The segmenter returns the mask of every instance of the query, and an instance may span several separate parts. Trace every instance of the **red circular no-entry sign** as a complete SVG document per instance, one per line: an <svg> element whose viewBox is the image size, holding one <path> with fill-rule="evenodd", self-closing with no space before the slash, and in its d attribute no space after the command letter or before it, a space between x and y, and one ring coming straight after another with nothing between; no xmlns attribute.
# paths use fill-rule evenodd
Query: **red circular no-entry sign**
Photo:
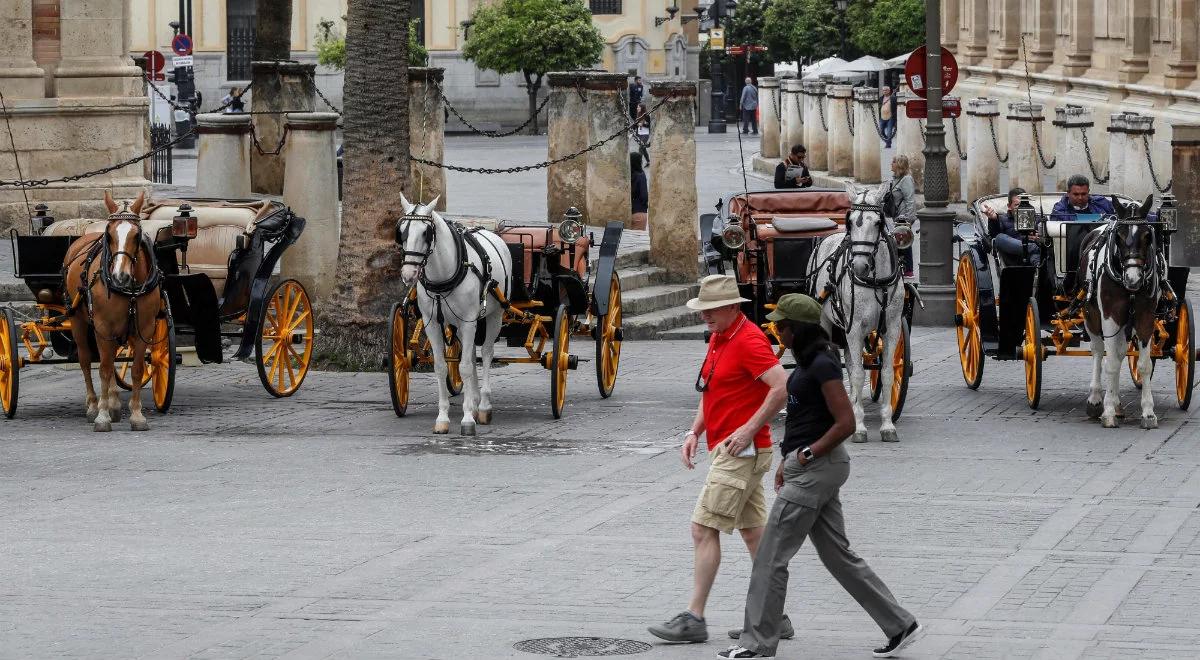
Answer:
<svg viewBox="0 0 1200 660"><path fill-rule="evenodd" d="M905 65L905 79L911 91L922 98L927 98L926 48L922 46L912 52ZM941 66L942 70L941 91L943 96L947 95L954 87L957 81L959 70L957 62L954 56L950 51L943 47L941 51Z"/></svg>
<svg viewBox="0 0 1200 660"><path fill-rule="evenodd" d="M149 73L156 73L162 70L165 65L165 57L158 51L153 50L144 52L144 57L146 60Z"/></svg>

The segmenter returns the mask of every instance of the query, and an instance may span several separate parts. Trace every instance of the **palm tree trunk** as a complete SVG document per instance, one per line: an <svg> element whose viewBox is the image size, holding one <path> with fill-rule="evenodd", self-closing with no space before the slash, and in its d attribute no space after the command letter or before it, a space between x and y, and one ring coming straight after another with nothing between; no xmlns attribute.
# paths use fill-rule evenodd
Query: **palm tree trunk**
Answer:
<svg viewBox="0 0 1200 660"><path fill-rule="evenodd" d="M387 335L387 316L392 304L402 298L399 249L394 241L394 226L402 213L399 198L409 176L408 20L410 0L355 0L349 3L344 98L344 192L336 287L320 317L319 359L345 368L379 370L391 343Z"/></svg>
<svg viewBox="0 0 1200 660"><path fill-rule="evenodd" d="M253 61L269 61L290 59L292 11L292 0L256 0L256 14L255 39L253 55Z"/></svg>

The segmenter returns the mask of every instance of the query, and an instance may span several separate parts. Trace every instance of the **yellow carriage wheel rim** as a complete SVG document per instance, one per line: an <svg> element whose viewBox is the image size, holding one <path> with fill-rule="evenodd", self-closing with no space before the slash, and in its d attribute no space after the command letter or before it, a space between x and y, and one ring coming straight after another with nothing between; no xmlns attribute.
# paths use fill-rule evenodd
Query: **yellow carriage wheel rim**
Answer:
<svg viewBox="0 0 1200 660"><path fill-rule="evenodd" d="M13 344L15 339L10 332L10 326L5 316L0 313L0 396L2 396L5 409L11 409L14 376L14 372L20 366L13 363L11 359Z"/></svg>
<svg viewBox="0 0 1200 660"><path fill-rule="evenodd" d="M287 281L280 287L270 301L265 317L267 326L262 329L262 339L272 341L271 347L264 352L263 360L268 380L276 392L284 396L294 393L300 386L309 368L314 326L312 310L305 292L295 281ZM294 342L296 337L300 337L299 348Z"/></svg>
<svg viewBox="0 0 1200 660"><path fill-rule="evenodd" d="M605 361L603 372L605 389L612 389L615 384L619 363L622 341L616 337L622 323L621 294L619 281L614 274L609 294L608 309L603 330L605 347L603 356Z"/></svg>
<svg viewBox="0 0 1200 660"><path fill-rule="evenodd" d="M410 359L411 354L406 339L406 321L404 306L397 306L393 313L393 325L401 330L392 334L392 366L396 400L402 408L406 406L409 398L409 372L411 368Z"/></svg>
<svg viewBox="0 0 1200 660"><path fill-rule="evenodd" d="M982 356L980 351L982 343L980 333L978 313L978 294L972 262L964 257L960 262L956 278L956 313L962 320L956 329L960 360L965 379L972 384L976 381Z"/></svg>
<svg viewBox="0 0 1200 660"><path fill-rule="evenodd" d="M115 364L116 374L119 380L132 388L132 377L131 379L133 365L132 358L132 348L128 345L123 345L118 350L116 356L119 359L128 359L129 361L118 362ZM145 360L142 381L140 385L143 387L150 382L154 375L154 366L150 360ZM157 338L158 329L156 324L156 332L155 337Z"/></svg>
<svg viewBox="0 0 1200 660"><path fill-rule="evenodd" d="M1035 398L1037 392L1038 378L1036 363L1040 357L1038 349L1040 340L1037 321L1034 316L1032 307L1026 307L1025 340L1023 350L1025 365L1027 398L1031 401Z"/></svg>
<svg viewBox="0 0 1200 660"><path fill-rule="evenodd" d="M1188 389L1191 384L1193 376L1190 366L1191 362L1189 354L1195 350L1191 344L1192 332L1189 308L1185 305L1180 305L1178 311L1178 319L1176 329L1175 353L1174 357L1176 365L1175 373L1176 377L1176 383L1177 399L1182 402L1188 398Z"/></svg>
<svg viewBox="0 0 1200 660"><path fill-rule="evenodd" d="M570 318L564 315L559 330L556 346L558 351L556 369L554 376L558 384L556 402L556 407L561 410L565 404L565 397L569 356L570 326Z"/></svg>
<svg viewBox="0 0 1200 660"><path fill-rule="evenodd" d="M893 355L892 367L894 375L890 396L893 410L898 406L900 399L902 380L905 374L906 366L904 358L904 349L907 338L903 332L902 332Z"/></svg>
<svg viewBox="0 0 1200 660"><path fill-rule="evenodd" d="M173 357L170 352L168 335L169 329L167 319L161 318L156 321L154 337L154 343L150 350L149 358L146 362L147 370L151 380L152 392L156 405L161 406L166 398L169 385L169 377L170 361Z"/></svg>
<svg viewBox="0 0 1200 660"><path fill-rule="evenodd" d="M461 391L463 384L461 374L460 363L462 356L462 345L461 341L458 337L453 335L450 329L446 328L445 332L444 349L444 353L447 360L448 375L452 389L457 391Z"/></svg>

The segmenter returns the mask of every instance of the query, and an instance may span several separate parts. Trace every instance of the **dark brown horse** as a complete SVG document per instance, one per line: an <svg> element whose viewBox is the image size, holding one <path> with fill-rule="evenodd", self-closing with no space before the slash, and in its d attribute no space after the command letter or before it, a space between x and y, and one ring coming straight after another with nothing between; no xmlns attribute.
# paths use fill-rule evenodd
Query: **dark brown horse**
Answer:
<svg viewBox="0 0 1200 660"><path fill-rule="evenodd" d="M86 387L86 415L96 431L111 431L113 421L120 421L121 408L115 376L115 361L119 348L128 343L132 357L132 393L129 404L131 431L149 430L141 408L141 392L146 366L146 352L154 337L156 321L166 310L166 304L159 288L160 277L148 239L143 236L139 213L144 203L144 192L133 203L126 201L119 206L106 191L105 202L110 214L104 233L87 235L72 243L64 260L65 278L64 284L74 339ZM92 355L88 337L89 326L93 329L100 360L101 392L97 398L91 378Z"/></svg>
<svg viewBox="0 0 1200 660"><path fill-rule="evenodd" d="M1153 366L1151 357L1156 311L1161 293L1160 255L1155 230L1146 220L1154 196L1149 196L1141 207L1123 205L1114 197L1117 220L1092 231L1086 236L1080 252L1079 287L1086 287L1085 327L1089 336L1094 364L1087 409L1090 418L1100 418L1105 429L1119 426L1119 374L1131 340L1138 351L1138 370L1142 382L1141 399L1143 430L1157 428L1158 422L1154 411L1151 379Z"/></svg>

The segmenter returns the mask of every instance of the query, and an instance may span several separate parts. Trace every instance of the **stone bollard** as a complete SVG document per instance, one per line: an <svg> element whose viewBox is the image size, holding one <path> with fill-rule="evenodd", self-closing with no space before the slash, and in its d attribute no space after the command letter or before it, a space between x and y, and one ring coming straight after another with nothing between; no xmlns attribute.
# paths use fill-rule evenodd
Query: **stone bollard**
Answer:
<svg viewBox="0 0 1200 660"><path fill-rule="evenodd" d="M778 152L781 158L787 155L791 146L787 143L790 126L792 120L789 114L789 102L788 95L785 89L788 79L780 78L779 83L778 97L779 101L779 121Z"/></svg>
<svg viewBox="0 0 1200 660"><path fill-rule="evenodd" d="M655 154L650 163L649 184L649 204L650 264L666 269L670 280L694 282L699 275L697 256L700 250L697 236L698 198L696 183L695 100L697 88L695 82L666 82L651 82L649 91L654 105L663 102L652 123L652 142Z"/></svg>
<svg viewBox="0 0 1200 660"><path fill-rule="evenodd" d="M853 139L853 170L855 179L861 184L875 184L881 181L880 157L882 144L878 131L877 110L880 95L877 88L860 87L853 90L853 105L855 132Z"/></svg>
<svg viewBox="0 0 1200 660"><path fill-rule="evenodd" d="M1148 138L1154 134L1153 123L1153 116L1129 112L1111 114L1108 130L1110 138L1109 147L1109 188L1112 192L1125 195L1140 201L1155 191L1148 163L1149 156L1147 148Z"/></svg>
<svg viewBox="0 0 1200 660"><path fill-rule="evenodd" d="M967 201L972 202L981 197L999 193L999 175L1000 163L998 135L994 133L994 123L999 114L998 100L982 97L968 100L966 111L968 119L966 123L968 128L966 142L966 147L969 157L967 161Z"/></svg>
<svg viewBox="0 0 1200 660"><path fill-rule="evenodd" d="M245 199L251 197L251 114L197 114L195 131L198 136L196 175L196 193L198 197Z"/></svg>
<svg viewBox="0 0 1200 660"><path fill-rule="evenodd" d="M1047 172L1039 158L1033 125L1041 125L1044 121L1042 104L1022 102L1008 104L1008 113L1006 117L1008 121L1009 175L1009 187L1020 187L1031 193L1043 192L1042 174Z"/></svg>
<svg viewBox="0 0 1200 660"><path fill-rule="evenodd" d="M286 110L310 112L315 109L315 93L312 80L317 65L288 62L257 62L252 62L252 81L251 108L253 112L282 111ZM251 151L252 188L254 192L277 196L282 193L285 164L285 158L281 150L280 154L261 153L257 147ZM254 135L262 151L273 151L284 137L284 118L282 114L253 114Z"/></svg>
<svg viewBox="0 0 1200 660"><path fill-rule="evenodd" d="M585 223L602 227L609 221L620 221L628 227L631 221L631 192L628 133L622 130L628 123L628 109L620 95L626 88L627 74L599 73L587 73L585 81L589 122L588 144L596 143L617 133L617 137L586 155L586 198ZM651 125L656 121L652 115Z"/></svg>
<svg viewBox="0 0 1200 660"><path fill-rule="evenodd" d="M1056 107L1054 124L1058 129L1055 153L1057 160L1055 183L1055 190L1067 191L1066 180L1074 174L1083 174L1092 179L1092 191L1098 193L1099 187L1107 183L1096 180L1089 163L1097 164L1090 152L1090 142L1085 142L1085 130L1094 126L1092 109L1073 105L1062 107Z"/></svg>
<svg viewBox="0 0 1200 660"><path fill-rule="evenodd" d="M829 156L828 173L833 176L852 176L854 171L851 127L852 117L852 87L848 85L831 85L828 92L829 114Z"/></svg>
<svg viewBox="0 0 1200 660"><path fill-rule="evenodd" d="M440 93L444 72L443 68L409 67L409 88L410 110L409 115L410 153L413 157L439 163L444 161L445 116L443 110ZM412 203L424 203L438 197L436 211L446 212L448 199L445 170L438 167L410 161L410 176L406 188L406 196Z"/></svg>
<svg viewBox="0 0 1200 660"><path fill-rule="evenodd" d="M1179 210L1178 231L1171 239L1170 266L1200 267L1200 124L1174 124L1172 139L1172 170L1175 174L1172 185L1172 193L1176 196Z"/></svg>
<svg viewBox="0 0 1200 660"><path fill-rule="evenodd" d="M802 94L802 83L798 79L790 78L783 81L784 114L786 131L781 132L781 157L788 155L793 145L805 144L803 109L802 105L805 98Z"/></svg>
<svg viewBox="0 0 1200 660"><path fill-rule="evenodd" d="M957 202L962 201L962 176L963 164L968 156L966 141L967 137L961 134L966 131L966 127L956 118L946 118L946 143L948 151L946 158L949 202Z"/></svg>
<svg viewBox="0 0 1200 660"><path fill-rule="evenodd" d="M829 162L828 155L828 113L826 109L826 85L819 81L806 81L802 83L805 122L804 127L804 143L808 150L808 165L811 171L827 171Z"/></svg>
<svg viewBox="0 0 1200 660"><path fill-rule="evenodd" d="M340 221L338 209L335 133L337 128L338 114L330 112L288 113L285 120L289 135L285 148L288 165L285 171L283 193L284 202L298 215L306 219L305 227L298 241L283 254L280 270L284 277L293 277L302 283L314 300L325 300L334 290L336 282L337 247L340 241Z"/></svg>
<svg viewBox="0 0 1200 660"><path fill-rule="evenodd" d="M583 87L586 75L581 72L552 72L547 75L550 97L547 108L548 159L552 160L583 150L587 145L589 126L585 93ZM580 157L551 165L547 170L547 221L554 223L561 222L564 213L573 206L584 212L586 205L587 157Z"/></svg>
<svg viewBox="0 0 1200 660"><path fill-rule="evenodd" d="M760 155L766 159L779 158L780 124L780 110L778 102L780 88L779 79L772 77L760 77L759 82L759 112L760 148Z"/></svg>
<svg viewBox="0 0 1200 660"><path fill-rule="evenodd" d="M924 180L925 160L923 151L925 145L923 121L916 119L907 118L906 107L908 101L917 97L903 91L897 98L897 134L894 142L895 150L895 155L905 155L909 160L910 169L916 192L924 192Z"/></svg>

